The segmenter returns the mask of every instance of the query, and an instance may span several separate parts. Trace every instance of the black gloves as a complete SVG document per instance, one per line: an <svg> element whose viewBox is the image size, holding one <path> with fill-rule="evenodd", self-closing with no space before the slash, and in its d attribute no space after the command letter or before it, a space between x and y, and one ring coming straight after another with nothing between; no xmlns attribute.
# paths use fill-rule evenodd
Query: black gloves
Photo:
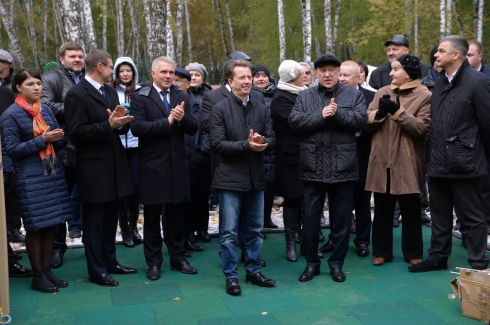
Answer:
<svg viewBox="0 0 490 325"><path fill-rule="evenodd" d="M385 105L385 100L391 101L390 100L390 95L384 95L381 99L380 97L378 110L376 113L376 117L379 119L381 119L385 117L388 113L389 112L386 103Z"/></svg>
<svg viewBox="0 0 490 325"><path fill-rule="evenodd" d="M392 115L395 115L398 110L400 109L400 105L399 96L397 96L396 101L397 102L393 102L390 98L390 95L385 94L380 100L379 107L384 107L385 110Z"/></svg>

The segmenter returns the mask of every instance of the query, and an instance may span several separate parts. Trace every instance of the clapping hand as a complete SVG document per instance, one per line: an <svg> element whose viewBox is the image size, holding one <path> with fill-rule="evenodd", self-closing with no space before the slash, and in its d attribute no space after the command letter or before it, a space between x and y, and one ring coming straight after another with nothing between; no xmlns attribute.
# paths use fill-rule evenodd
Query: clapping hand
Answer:
<svg viewBox="0 0 490 325"><path fill-rule="evenodd" d="M171 110L170 113L170 114L173 118L175 120L179 122L183 119L184 115L184 107L185 103L184 101L179 105L178 105Z"/></svg>
<svg viewBox="0 0 490 325"><path fill-rule="evenodd" d="M390 95L386 94L379 100L378 110L376 113L376 117L379 119L381 119L385 117L388 113L389 112L385 101L390 101Z"/></svg>
<svg viewBox="0 0 490 325"><path fill-rule="evenodd" d="M332 116L336 114L337 109L337 105L334 100L334 98L332 98L329 105L323 108L322 112L322 116L324 119Z"/></svg>
<svg viewBox="0 0 490 325"><path fill-rule="evenodd" d="M115 111L111 111L108 107L107 111L109 116L109 122L112 129L116 129L121 127L133 120L135 118L132 116L126 116L126 110L123 106L119 105L113 110Z"/></svg>
<svg viewBox="0 0 490 325"><path fill-rule="evenodd" d="M63 130L59 128L55 129L52 131L50 131L50 127L49 124L44 132L43 131L42 138L45 143L54 142L58 141L59 140L64 136L64 132Z"/></svg>
<svg viewBox="0 0 490 325"><path fill-rule="evenodd" d="M389 95L384 95L380 100L380 107L382 102L388 113L392 114L390 115L395 115L396 113L400 108L400 103L399 96L396 97L396 102L395 102L391 100Z"/></svg>
<svg viewBox="0 0 490 325"><path fill-rule="evenodd" d="M253 132L253 129L250 129L250 132L248 140L251 150L255 152L259 152L263 151L267 147L268 143L263 143L265 138L265 137Z"/></svg>

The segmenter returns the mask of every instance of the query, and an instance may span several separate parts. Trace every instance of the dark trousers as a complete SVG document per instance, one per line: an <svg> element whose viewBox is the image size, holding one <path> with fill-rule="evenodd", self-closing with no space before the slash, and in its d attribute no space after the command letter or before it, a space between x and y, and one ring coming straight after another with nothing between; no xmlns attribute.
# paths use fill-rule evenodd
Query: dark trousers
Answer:
<svg viewBox="0 0 490 325"><path fill-rule="evenodd" d="M170 264L178 264L185 260L185 252L183 247L185 240L185 205L189 203L180 203L178 204L169 204L145 205L144 210L144 251L146 262L149 267L154 266L161 266L163 262L162 249L162 241L160 223L164 231L165 242L170 256ZM161 221L162 209L164 209L164 216Z"/></svg>
<svg viewBox="0 0 490 325"><path fill-rule="evenodd" d="M16 196L15 185L14 179L15 175L14 173L4 173L4 181L5 201L6 217L7 231L15 229L20 230L22 225L18 201Z"/></svg>
<svg viewBox="0 0 490 325"><path fill-rule="evenodd" d="M114 200L106 203L84 203L82 206L82 225L83 235L82 240L85 247L85 253L87 262L88 274L94 276L107 272L107 267L113 267L118 264L116 257L115 239L118 217L118 200Z"/></svg>
<svg viewBox="0 0 490 325"><path fill-rule="evenodd" d="M480 178L479 184L482 197L483 201L483 206L485 214L487 225L490 225L490 170L489 173L488 173Z"/></svg>
<svg viewBox="0 0 490 325"><path fill-rule="evenodd" d="M373 256L378 257L382 257L388 260L393 260L393 218L396 202L398 201L403 218L402 229L402 252L406 261L413 259L418 259L423 257L423 250L422 227L420 212L421 212L421 201L417 194L413 194L393 195L389 193L389 185L388 187L388 193L374 193L374 216L372 228L372 238Z"/></svg>
<svg viewBox="0 0 490 325"><path fill-rule="evenodd" d="M58 252L65 253L67 249L66 240L66 223L63 223L55 226L55 235L53 247L53 252ZM77 179L76 170L76 166L65 166L64 168L65 178L67 185L68 192L70 196L76 183L76 177Z"/></svg>
<svg viewBox="0 0 490 325"><path fill-rule="evenodd" d="M208 173L201 175L206 176L205 179L200 179L196 182L190 181L190 202L186 203L185 212L186 216L185 231L187 233L198 231L208 231L209 219L209 189L211 182L211 180Z"/></svg>
<svg viewBox="0 0 490 325"><path fill-rule="evenodd" d="M275 193L274 183L272 183L267 181L266 184L266 189L264 192L264 226L268 226L272 222L271 217L272 209L274 201Z"/></svg>
<svg viewBox="0 0 490 325"><path fill-rule="evenodd" d="M469 264L473 267L487 267L489 261L485 253L487 245L487 227L478 178L450 179L429 177L430 201L430 207L432 222L432 228L431 245L429 249L429 260L436 261L446 262L451 253L452 243L453 209L453 203L456 197L460 212L460 216L465 225L467 235L466 241L469 258L468 259Z"/></svg>
<svg viewBox="0 0 490 325"><path fill-rule="evenodd" d="M369 246L370 242L371 228L372 223L371 220L371 213L370 208L371 192L365 190L365 183L356 183L354 190L354 198L353 198L356 220L356 237L354 241L356 247L362 244Z"/></svg>
<svg viewBox="0 0 490 325"><path fill-rule="evenodd" d="M320 219L324 206L326 193L328 193L329 203L329 211L331 234L334 250L329 257L328 262L330 268L342 268L344 260L348 250L350 233L349 228L352 211L354 187L354 182L348 182L329 184L314 182L304 182L304 225L303 229L305 257L307 262L307 267L319 267L321 262L318 256L318 244L319 240L318 235L320 227Z"/></svg>

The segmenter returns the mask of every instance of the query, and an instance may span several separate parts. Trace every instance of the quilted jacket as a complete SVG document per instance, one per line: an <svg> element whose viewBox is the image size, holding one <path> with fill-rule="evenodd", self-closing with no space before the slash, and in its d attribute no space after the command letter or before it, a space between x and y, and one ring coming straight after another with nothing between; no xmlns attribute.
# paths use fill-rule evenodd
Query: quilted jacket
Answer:
<svg viewBox="0 0 490 325"><path fill-rule="evenodd" d="M299 178L304 181L310 181L326 183L337 183L351 181L356 181L359 177L359 171L356 144L356 132L360 131L367 123L367 112L364 97L361 91L338 83L331 90L319 85L300 92L295 103L288 121L292 131L301 136L300 147ZM323 108L329 105L332 97L337 105L337 113L333 116L325 119L321 116Z"/></svg>

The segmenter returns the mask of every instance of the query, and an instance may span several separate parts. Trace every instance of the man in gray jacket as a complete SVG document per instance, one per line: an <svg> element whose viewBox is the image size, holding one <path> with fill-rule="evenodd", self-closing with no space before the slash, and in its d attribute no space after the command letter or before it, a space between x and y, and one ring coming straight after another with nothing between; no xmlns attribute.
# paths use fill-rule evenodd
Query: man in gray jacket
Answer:
<svg viewBox="0 0 490 325"><path fill-rule="evenodd" d="M300 147L299 177L304 183L304 214L303 243L307 265L299 280L303 282L309 281L320 272L320 260L318 256L318 232L326 193L328 193L332 243L334 248L328 262L333 280L340 283L346 280L342 268L349 244L349 228L352 211L355 182L359 177L359 172L355 133L362 130L368 120L364 97L361 91L344 85L339 82L339 76L341 61L332 54L325 54L316 59L314 63L319 85L300 92L289 118L291 130L301 136Z"/></svg>
<svg viewBox="0 0 490 325"><path fill-rule="evenodd" d="M63 130L66 126L64 102L66 93L83 78L85 74L84 53L83 48L75 42L70 41L61 45L59 49L59 59L60 63L58 69L46 72L42 77L42 82L43 90L41 96L41 101L50 107ZM65 136L67 140L67 146L60 153L63 163L69 194L71 195L76 183L76 175L75 146L69 137ZM58 268L62 266L63 262L63 256L67 248L66 243L66 225L63 224L56 227L56 231L55 238L51 260L51 268ZM81 213L74 213L74 219L69 221L70 231L70 238L76 238L81 237Z"/></svg>

